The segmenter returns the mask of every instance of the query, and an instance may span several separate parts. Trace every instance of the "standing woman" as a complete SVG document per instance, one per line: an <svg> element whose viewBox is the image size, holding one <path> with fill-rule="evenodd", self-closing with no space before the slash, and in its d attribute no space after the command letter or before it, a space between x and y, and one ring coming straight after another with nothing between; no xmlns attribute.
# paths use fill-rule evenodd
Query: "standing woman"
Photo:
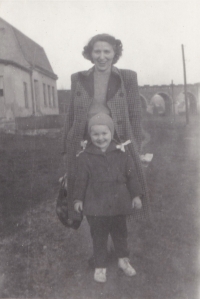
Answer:
<svg viewBox="0 0 200 299"><path fill-rule="evenodd" d="M132 144L127 145L135 164L139 180L143 190L142 209L135 211L134 218L141 219L149 217L149 200L147 187L143 170L139 155L141 147L142 135L141 112L141 105L137 81L137 75L134 71L118 69L114 66L122 54L122 42L109 34L100 34L93 37L84 48L83 53L84 58L90 60L94 65L91 69L72 74L71 79L71 98L69 107L67 112L64 130L64 152L66 155L66 159L68 187L69 211L69 218L72 220L79 220L80 214L74 211L72 198L77 166L76 155L80 149L81 141L88 139L87 126L89 119L96 114L101 112L110 115L113 120L115 128L115 133L114 138L117 142L122 143L130 139Z"/></svg>

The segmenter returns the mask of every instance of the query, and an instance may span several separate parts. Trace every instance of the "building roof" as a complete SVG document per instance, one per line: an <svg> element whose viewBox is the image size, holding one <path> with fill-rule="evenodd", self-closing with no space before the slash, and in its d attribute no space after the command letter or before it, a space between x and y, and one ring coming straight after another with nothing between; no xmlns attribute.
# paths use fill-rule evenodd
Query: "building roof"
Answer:
<svg viewBox="0 0 200 299"><path fill-rule="evenodd" d="M27 61L30 68L37 68L42 71L43 71L48 75L53 75L57 80L57 77L53 71L53 70L45 52L43 48L38 44L24 34L1 18L0 19L1 23L3 22L7 26L9 26L13 33L17 41L18 45L18 51L21 51L21 53L26 61ZM8 53L11 51L7 51L7 60L13 61L13 54L8 57ZM10 46L7 39L4 40L7 41L7 45L3 45L8 47ZM0 57L1 59L4 57ZM20 64L19 60L18 61Z"/></svg>

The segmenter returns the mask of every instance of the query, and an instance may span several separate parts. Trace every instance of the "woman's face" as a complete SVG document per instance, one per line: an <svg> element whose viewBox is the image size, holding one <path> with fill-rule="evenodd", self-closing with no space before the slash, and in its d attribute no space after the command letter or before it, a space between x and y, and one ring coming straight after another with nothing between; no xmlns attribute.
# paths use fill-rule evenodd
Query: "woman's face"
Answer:
<svg viewBox="0 0 200 299"><path fill-rule="evenodd" d="M115 53L113 47L108 43L103 41L99 41L94 44L93 49L91 55L96 68L98 71L105 72L110 70L112 65L113 59L115 55Z"/></svg>

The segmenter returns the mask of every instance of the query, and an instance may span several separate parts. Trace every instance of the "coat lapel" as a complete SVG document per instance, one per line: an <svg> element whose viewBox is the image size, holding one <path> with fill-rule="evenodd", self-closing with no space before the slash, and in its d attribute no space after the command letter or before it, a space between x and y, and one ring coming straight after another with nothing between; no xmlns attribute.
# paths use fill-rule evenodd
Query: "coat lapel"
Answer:
<svg viewBox="0 0 200 299"><path fill-rule="evenodd" d="M117 135L117 139L121 142L123 142L130 138L127 136L125 123L128 118L129 120L129 115L126 100L126 92L120 73L119 75L120 83L119 87L117 91L114 95L107 103L108 106L111 112L111 117L112 117Z"/></svg>
<svg viewBox="0 0 200 299"><path fill-rule="evenodd" d="M121 85L121 81L119 75L117 73L113 72L112 72L110 77L109 79L107 93L107 97L106 95L107 101L113 98L117 92Z"/></svg>
<svg viewBox="0 0 200 299"><path fill-rule="evenodd" d="M79 72L79 79L81 84L90 97L94 98L94 68L92 68L87 71Z"/></svg>

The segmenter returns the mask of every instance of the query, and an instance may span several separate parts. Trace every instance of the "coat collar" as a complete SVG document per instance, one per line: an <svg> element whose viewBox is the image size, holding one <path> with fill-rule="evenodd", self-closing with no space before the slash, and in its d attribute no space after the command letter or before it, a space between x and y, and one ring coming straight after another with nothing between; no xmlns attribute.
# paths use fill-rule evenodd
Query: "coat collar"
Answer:
<svg viewBox="0 0 200 299"><path fill-rule="evenodd" d="M88 70L79 72L79 74L83 74L82 75L87 77L92 73L94 73L95 69L94 65L93 67ZM116 75L120 76L119 69L117 67L113 66L112 65L111 73L115 74Z"/></svg>
<svg viewBox="0 0 200 299"><path fill-rule="evenodd" d="M110 152L112 152L118 150L117 147L116 149L117 143L113 140L112 140L109 146L106 151L107 152L103 152L97 147L91 143L89 144L88 145L85 150L85 152L98 155L104 155Z"/></svg>
<svg viewBox="0 0 200 299"><path fill-rule="evenodd" d="M111 73L109 79L107 92L106 99L109 100L114 97L114 96L117 92L119 89L121 85L121 80L119 71L116 67L112 66ZM88 70L77 73L79 74L79 78L81 83L84 88L88 93L90 97L94 97L94 72L95 68L93 67Z"/></svg>

